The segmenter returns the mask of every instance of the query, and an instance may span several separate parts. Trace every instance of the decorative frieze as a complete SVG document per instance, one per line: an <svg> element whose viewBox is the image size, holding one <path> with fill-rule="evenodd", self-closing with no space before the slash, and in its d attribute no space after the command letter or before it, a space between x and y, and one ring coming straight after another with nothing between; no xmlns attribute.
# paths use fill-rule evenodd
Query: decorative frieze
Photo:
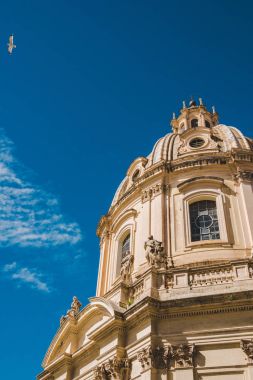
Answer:
<svg viewBox="0 0 253 380"><path fill-rule="evenodd" d="M145 256L147 260L149 265L152 266L157 269L164 268L166 267L166 262L164 250L162 243L154 239L152 235L151 235L146 242L145 241L144 248L146 253Z"/></svg>
<svg viewBox="0 0 253 380"><path fill-rule="evenodd" d="M230 159L225 157L212 157L208 158L201 158L193 160L185 161L184 161L177 163L176 162L170 165L170 171L172 172L189 168L194 167L198 167L210 165L224 165L229 163Z"/></svg>
<svg viewBox="0 0 253 380"><path fill-rule="evenodd" d="M142 191L142 198L141 196L142 203L151 199L152 199L163 192L166 192L168 189L168 185L166 185L162 183L158 183L150 187L146 188Z"/></svg>

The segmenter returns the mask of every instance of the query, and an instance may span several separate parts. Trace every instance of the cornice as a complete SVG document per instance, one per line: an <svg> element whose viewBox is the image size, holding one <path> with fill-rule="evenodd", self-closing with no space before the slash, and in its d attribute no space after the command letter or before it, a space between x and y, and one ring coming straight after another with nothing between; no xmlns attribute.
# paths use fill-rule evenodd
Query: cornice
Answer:
<svg viewBox="0 0 253 380"><path fill-rule="evenodd" d="M253 310L253 290L248 291L238 292L231 294L220 294L200 296L188 298L163 301L158 300L150 297L146 297L127 310L124 314L124 318L130 322L132 318L139 320L138 313L140 317L144 316L144 313L153 319L169 319L181 317L187 317L224 313Z"/></svg>

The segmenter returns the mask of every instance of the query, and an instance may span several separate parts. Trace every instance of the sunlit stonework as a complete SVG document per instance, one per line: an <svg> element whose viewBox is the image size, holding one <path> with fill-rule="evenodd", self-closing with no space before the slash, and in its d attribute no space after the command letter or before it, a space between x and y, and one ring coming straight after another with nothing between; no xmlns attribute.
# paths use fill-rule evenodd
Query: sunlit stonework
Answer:
<svg viewBox="0 0 253 380"><path fill-rule="evenodd" d="M130 166L124 179L117 190L108 213L101 218L97 231L100 241L100 260L96 297L90 298L90 304L82 309L79 300L74 297L71 307L61 321L59 328L47 352L43 362L44 371L38 376L38 380L131 379L201 380L253 380L253 192L253 140L247 138L236 128L220 124L214 108L209 113L200 98L198 106L192 99L188 107L184 102L179 116L173 115L171 132L157 141L148 157L139 157Z"/></svg>

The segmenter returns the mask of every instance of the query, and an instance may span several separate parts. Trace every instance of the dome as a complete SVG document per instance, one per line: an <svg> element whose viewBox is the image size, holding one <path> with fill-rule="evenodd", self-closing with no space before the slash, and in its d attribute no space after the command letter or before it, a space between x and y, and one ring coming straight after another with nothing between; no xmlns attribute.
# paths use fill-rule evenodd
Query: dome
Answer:
<svg viewBox="0 0 253 380"><path fill-rule="evenodd" d="M239 150L244 151L253 151L253 140L244 136L241 131L234 127L222 124L218 124L209 129L204 126L193 129L184 130L181 134L175 131L167 134L156 142L151 152L146 158L142 157L135 160L131 165L126 176L120 184L114 196L111 206L114 206L128 191L136 182L132 178L133 171L138 172L139 181L143 175L144 177L147 170L160 163L169 164L173 165L175 163L189 160L197 155L202 157L209 156L211 152L215 155L226 156L234 153ZM200 138L204 144L197 149L190 146L191 142L194 138Z"/></svg>

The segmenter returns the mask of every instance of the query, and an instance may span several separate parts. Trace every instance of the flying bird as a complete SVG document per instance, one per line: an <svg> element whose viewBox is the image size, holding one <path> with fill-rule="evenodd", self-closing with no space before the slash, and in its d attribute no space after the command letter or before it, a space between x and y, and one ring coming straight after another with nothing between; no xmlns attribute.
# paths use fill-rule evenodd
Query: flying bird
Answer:
<svg viewBox="0 0 253 380"><path fill-rule="evenodd" d="M8 50L9 54L12 54L13 49L17 47L16 46L14 43L14 38L13 34L9 36L9 43L7 44L8 46Z"/></svg>

